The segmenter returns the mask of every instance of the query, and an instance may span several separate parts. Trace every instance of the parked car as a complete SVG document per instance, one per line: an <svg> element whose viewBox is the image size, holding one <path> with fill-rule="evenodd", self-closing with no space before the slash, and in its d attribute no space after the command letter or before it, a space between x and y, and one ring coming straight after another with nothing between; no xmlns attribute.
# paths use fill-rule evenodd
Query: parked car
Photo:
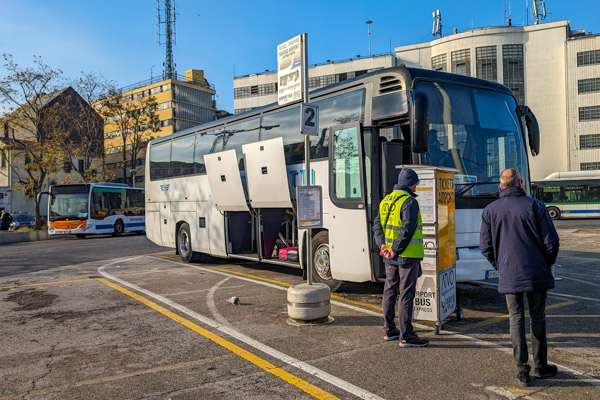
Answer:
<svg viewBox="0 0 600 400"><path fill-rule="evenodd" d="M9 227L9 231L14 231L20 228L25 227L32 227L36 224L34 218L31 214L24 212L18 212L11 215L13 220Z"/></svg>

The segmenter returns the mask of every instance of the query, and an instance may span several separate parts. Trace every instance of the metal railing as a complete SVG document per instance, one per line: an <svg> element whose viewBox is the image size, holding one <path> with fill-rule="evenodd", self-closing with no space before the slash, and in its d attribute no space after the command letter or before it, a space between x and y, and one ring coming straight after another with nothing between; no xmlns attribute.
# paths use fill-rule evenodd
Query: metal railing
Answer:
<svg viewBox="0 0 600 400"><path fill-rule="evenodd" d="M139 88L170 79L183 82L190 83L213 90L215 90L215 86L204 81L196 80L187 80L185 75L175 73L170 75L162 74L158 76L120 88L121 93L125 93Z"/></svg>

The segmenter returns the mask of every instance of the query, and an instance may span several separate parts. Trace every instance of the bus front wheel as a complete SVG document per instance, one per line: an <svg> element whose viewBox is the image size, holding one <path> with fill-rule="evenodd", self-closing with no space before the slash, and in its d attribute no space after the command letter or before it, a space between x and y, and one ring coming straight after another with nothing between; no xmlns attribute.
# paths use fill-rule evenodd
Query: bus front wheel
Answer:
<svg viewBox="0 0 600 400"><path fill-rule="evenodd" d="M181 258L183 262L188 263L193 261L194 257L194 253L192 249L191 240L190 229L188 223L182 223L179 228L177 234L177 248Z"/></svg>
<svg viewBox="0 0 600 400"><path fill-rule="evenodd" d="M553 220L557 220L561 218L561 214L559 209L555 207L548 207L548 211L550 216Z"/></svg>
<svg viewBox="0 0 600 400"><path fill-rule="evenodd" d="M114 236L118 237L122 235L124 231L124 226L123 221L119 219L119 220L116 221L114 225L114 229L113 236Z"/></svg>
<svg viewBox="0 0 600 400"><path fill-rule="evenodd" d="M340 288L342 281L333 279L331 273L330 264L328 236L328 232L323 231L316 234L312 239L312 254L313 258L312 267L312 275L314 282L327 284L332 292Z"/></svg>

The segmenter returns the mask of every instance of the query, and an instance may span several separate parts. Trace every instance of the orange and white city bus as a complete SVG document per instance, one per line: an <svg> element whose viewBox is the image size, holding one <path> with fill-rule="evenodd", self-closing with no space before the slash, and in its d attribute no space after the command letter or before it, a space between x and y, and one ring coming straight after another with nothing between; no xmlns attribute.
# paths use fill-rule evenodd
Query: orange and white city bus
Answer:
<svg viewBox="0 0 600 400"><path fill-rule="evenodd" d="M48 211L48 234L53 235L61 235L68 234L75 235L79 238L94 234L111 234L118 236L125 232L141 232L145 230L145 212L144 189L116 183L84 183L80 184L67 184L51 186L49 194Z"/></svg>
<svg viewBox="0 0 600 400"><path fill-rule="evenodd" d="M311 170L308 174L304 166L304 139L300 131L300 105L270 105L153 140L148 146L146 164L147 237L157 244L174 248L184 261L189 262L198 253L306 268L306 230L297 230L295 187L311 182L322 187L323 228L312 230L313 278L335 289L343 281L365 282L385 280L385 269L372 236L372 225L382 198L392 190L398 174L397 165L423 164L456 169L456 216L457 282L491 278L491 267L478 249L481 214L484 207L499 196L498 177L503 168L517 168L529 187L529 170L526 142L534 155L539 151L539 130L534 116L526 106L518 106L510 89L498 83L447 73L400 66L376 71L311 92L310 103L319 106L319 135L310 138ZM526 124L529 138L523 133Z"/></svg>

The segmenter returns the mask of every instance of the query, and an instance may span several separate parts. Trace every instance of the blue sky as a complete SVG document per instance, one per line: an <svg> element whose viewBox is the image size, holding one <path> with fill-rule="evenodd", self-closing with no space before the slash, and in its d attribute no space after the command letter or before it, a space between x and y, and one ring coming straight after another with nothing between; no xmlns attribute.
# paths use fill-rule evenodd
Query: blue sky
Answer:
<svg viewBox="0 0 600 400"><path fill-rule="evenodd" d="M450 34L455 26L459 32L473 28L503 25L505 3L510 9L513 25L526 25L526 3L531 14L532 0L468 0L408 1L302 0L208 1L176 0L177 21L174 57L178 73L183 74L186 69L204 69L206 78L216 86L218 108L233 112L233 76L276 70L276 45L305 31L309 37L309 64L369 55L366 19L371 21L371 54L389 53L396 46L432 40L432 10L441 9L444 34ZM161 73L165 49L157 44L156 0L0 0L0 53L9 53L22 66L31 65L34 56L41 56L44 62L63 71L66 78L78 76L81 71L94 72L125 86L150 78L151 71L155 76ZM546 0L547 21L569 20L572 28L600 33L598 0ZM0 66L0 77L6 74Z"/></svg>

